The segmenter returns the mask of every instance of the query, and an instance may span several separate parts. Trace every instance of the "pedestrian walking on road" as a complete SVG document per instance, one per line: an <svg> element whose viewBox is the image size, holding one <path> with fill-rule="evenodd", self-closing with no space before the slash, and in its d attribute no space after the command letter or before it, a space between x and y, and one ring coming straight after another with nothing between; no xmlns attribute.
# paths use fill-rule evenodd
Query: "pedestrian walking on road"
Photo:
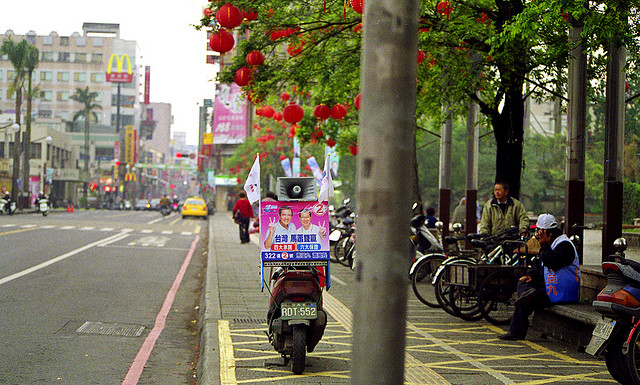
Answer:
<svg viewBox="0 0 640 385"><path fill-rule="evenodd" d="M242 244L250 242L249 233L249 229L248 229L250 221L253 216L253 210L245 192L241 191L239 194L239 198L236 202L233 208L233 217L235 221L239 226L239 232L240 240Z"/></svg>
<svg viewBox="0 0 640 385"><path fill-rule="evenodd" d="M528 270L526 275L519 279L517 290L518 298L514 303L515 308L508 333L498 337L502 340L523 340L526 336L529 325L528 317L536 310L558 303L578 302L580 283L579 258L575 247L571 240L566 236L558 226L555 217L549 214L541 214L538 218L536 225L537 231L535 236L540 243L540 247L538 263Z"/></svg>

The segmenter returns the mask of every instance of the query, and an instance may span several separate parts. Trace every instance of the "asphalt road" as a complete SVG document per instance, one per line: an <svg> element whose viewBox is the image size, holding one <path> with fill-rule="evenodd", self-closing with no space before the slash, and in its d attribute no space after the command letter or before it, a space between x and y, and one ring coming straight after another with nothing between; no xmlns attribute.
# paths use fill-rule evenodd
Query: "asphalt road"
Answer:
<svg viewBox="0 0 640 385"><path fill-rule="evenodd" d="M177 213L163 218L158 212L120 211L77 211L73 213L52 213L46 217L35 214L0 216L0 384L195 384L198 339L196 320L204 264L203 247L207 238L207 222L199 219L181 219Z"/></svg>

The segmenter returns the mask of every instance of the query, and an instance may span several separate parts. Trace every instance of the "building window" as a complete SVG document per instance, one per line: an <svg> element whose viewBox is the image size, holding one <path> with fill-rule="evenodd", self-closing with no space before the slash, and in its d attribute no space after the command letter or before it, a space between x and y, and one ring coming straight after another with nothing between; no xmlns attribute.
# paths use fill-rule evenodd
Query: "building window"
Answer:
<svg viewBox="0 0 640 385"><path fill-rule="evenodd" d="M17 73L13 70L9 70L8 69L7 74L8 81L12 81L16 79Z"/></svg>
<svg viewBox="0 0 640 385"><path fill-rule="evenodd" d="M53 115L51 110L38 110L38 115L37 113L38 118L51 118L52 116Z"/></svg>
<svg viewBox="0 0 640 385"><path fill-rule="evenodd" d="M41 57L41 61L44 62L53 62L54 60L54 53L52 52L43 51Z"/></svg>
<svg viewBox="0 0 640 385"><path fill-rule="evenodd" d="M101 92L97 92L97 95L95 99L94 100L95 102L99 104L100 103L103 101L103 93Z"/></svg>
<svg viewBox="0 0 640 385"><path fill-rule="evenodd" d="M61 36L60 39L60 45L63 46L69 46L69 37L63 36Z"/></svg>
<svg viewBox="0 0 640 385"><path fill-rule="evenodd" d="M97 83L101 83L104 82L104 73L102 72L91 73L91 82Z"/></svg>
<svg viewBox="0 0 640 385"><path fill-rule="evenodd" d="M51 36L43 36L43 45L52 45L53 43L53 37Z"/></svg>
<svg viewBox="0 0 640 385"><path fill-rule="evenodd" d="M68 101L70 96L70 92L66 91L59 91L58 93L57 91L57 96L56 100L59 101Z"/></svg>
<svg viewBox="0 0 640 385"><path fill-rule="evenodd" d="M77 82L86 82L86 73L82 72L77 72L75 73L74 74L74 81Z"/></svg>
<svg viewBox="0 0 640 385"><path fill-rule="evenodd" d="M67 82L70 80L70 76L69 72L58 72L57 76L57 80L63 82Z"/></svg>
<svg viewBox="0 0 640 385"><path fill-rule="evenodd" d="M53 91L41 91L40 93L40 97L42 101L52 101L53 99Z"/></svg>
<svg viewBox="0 0 640 385"><path fill-rule="evenodd" d="M51 71L41 71L40 74L40 80L43 81L52 81L53 79L53 72Z"/></svg>
<svg viewBox="0 0 640 385"><path fill-rule="evenodd" d="M86 46L86 37L78 37L76 40L76 45L80 47L82 47Z"/></svg>
<svg viewBox="0 0 640 385"><path fill-rule="evenodd" d="M93 37L93 46L96 47L102 47L103 45L103 38L101 37Z"/></svg>
<svg viewBox="0 0 640 385"><path fill-rule="evenodd" d="M60 52L58 56L58 62L62 62L66 63L70 62L70 58L71 54L68 52Z"/></svg>
<svg viewBox="0 0 640 385"><path fill-rule="evenodd" d="M27 42L31 44L35 45L36 41L36 37L35 33L28 33L26 37Z"/></svg>
<svg viewBox="0 0 640 385"><path fill-rule="evenodd" d="M134 120L134 115L125 115L121 114L120 117L120 127L121 129L128 125L134 125L135 119ZM117 115L112 113L111 118L111 126L115 127L117 123Z"/></svg>
<svg viewBox="0 0 640 385"><path fill-rule="evenodd" d="M103 54L101 53L93 53L91 59L91 63L96 64L102 64L103 62Z"/></svg>
<svg viewBox="0 0 640 385"><path fill-rule="evenodd" d="M76 52L74 58L74 62L77 63L86 63L87 59L87 55L86 53Z"/></svg>

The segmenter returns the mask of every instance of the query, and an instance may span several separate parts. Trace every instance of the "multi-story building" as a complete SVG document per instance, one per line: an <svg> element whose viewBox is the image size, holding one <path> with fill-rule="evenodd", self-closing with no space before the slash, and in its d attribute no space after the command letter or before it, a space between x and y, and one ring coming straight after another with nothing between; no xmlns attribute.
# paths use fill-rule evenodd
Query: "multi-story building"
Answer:
<svg viewBox="0 0 640 385"><path fill-rule="evenodd" d="M83 23L82 34L75 32L68 36L62 36L55 32L39 36L32 30L21 36L10 30L0 35L0 41L10 38L17 42L25 39L39 50L39 63L32 78L38 91L33 101L32 114L32 126L65 132L69 135L72 157L63 164L51 159L45 159L48 168L53 168L50 189L59 196L77 196L77 190L83 183L82 173L78 173L77 168L82 169L85 156L90 158L91 181L100 183L97 179L113 174L114 148L116 141L122 141L121 136L117 131L117 125L122 131L127 126L139 127L140 116L138 102L138 91L140 72L137 65L136 42L120 38L119 24ZM15 71L7 57L0 56L0 123L13 119L15 115L15 93L9 93L10 84L15 77ZM84 121L73 122L73 117L83 106L70 98L79 87L99 94L95 101L102 108L95 110L98 122L91 122L89 147L84 145ZM110 65L113 72L118 71L118 58L122 64L121 71L129 71L129 63L134 79L129 83L113 83L107 81L107 72ZM41 184L37 168L31 171L31 184ZM21 111L23 128L26 103L23 99ZM39 153L32 153L30 159L43 159ZM76 169L73 173L66 169ZM117 54L116 60L110 60ZM118 104L118 92L121 98Z"/></svg>

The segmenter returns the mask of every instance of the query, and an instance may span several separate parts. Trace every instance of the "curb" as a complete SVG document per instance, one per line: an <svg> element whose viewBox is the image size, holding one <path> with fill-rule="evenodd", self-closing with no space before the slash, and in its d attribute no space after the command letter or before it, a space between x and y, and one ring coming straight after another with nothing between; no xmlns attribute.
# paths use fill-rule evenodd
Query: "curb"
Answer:
<svg viewBox="0 0 640 385"><path fill-rule="evenodd" d="M213 221L209 219L209 232L207 256L207 260L202 292L200 299L199 323L200 327L200 352L198 361L197 380L197 385L216 385L220 384L220 363L218 347L218 321L221 317L221 312L218 285L218 275L217 258L215 252L213 236Z"/></svg>

